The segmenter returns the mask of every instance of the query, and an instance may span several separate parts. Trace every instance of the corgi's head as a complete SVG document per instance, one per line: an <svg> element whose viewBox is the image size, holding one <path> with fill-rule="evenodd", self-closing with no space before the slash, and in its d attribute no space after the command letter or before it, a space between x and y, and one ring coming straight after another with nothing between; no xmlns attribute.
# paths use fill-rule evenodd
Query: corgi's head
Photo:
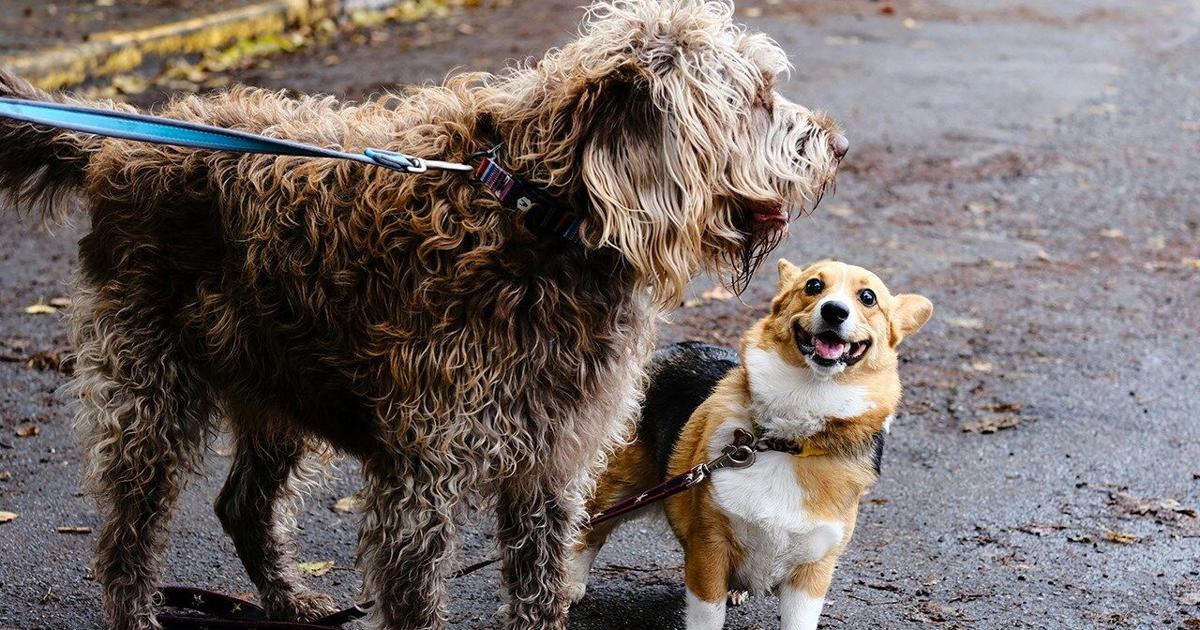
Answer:
<svg viewBox="0 0 1200 630"><path fill-rule="evenodd" d="M764 321L761 343L769 343L789 363L806 366L819 376L827 378L844 374L843 381L853 374L895 369L897 360L896 347L906 338L921 328L932 315L933 307L930 299L914 294L893 295L877 276L866 269L835 261L821 261L802 269L782 258L778 263L779 291L773 301L771 314Z"/></svg>

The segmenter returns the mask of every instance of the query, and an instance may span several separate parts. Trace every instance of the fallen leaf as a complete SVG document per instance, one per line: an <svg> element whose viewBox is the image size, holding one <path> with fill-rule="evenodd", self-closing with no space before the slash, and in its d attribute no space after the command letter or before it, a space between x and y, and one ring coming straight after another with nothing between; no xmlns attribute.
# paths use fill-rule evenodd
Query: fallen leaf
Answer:
<svg viewBox="0 0 1200 630"><path fill-rule="evenodd" d="M1007 402L1001 402L999 403L990 403L983 406L982 409L994 413L1020 413L1022 407L1019 403Z"/></svg>
<svg viewBox="0 0 1200 630"><path fill-rule="evenodd" d="M912 18L906 18L902 21L902 25L907 29L913 29L917 28L919 24L918 21Z"/></svg>
<svg viewBox="0 0 1200 630"><path fill-rule="evenodd" d="M77 535L89 534L93 531L90 527L82 526L61 526L56 528L57 533Z"/></svg>
<svg viewBox="0 0 1200 630"><path fill-rule="evenodd" d="M71 299L67 297L56 297L49 300L49 305L58 308L67 308L71 306Z"/></svg>
<svg viewBox="0 0 1200 630"><path fill-rule="evenodd" d="M51 370L63 372L68 374L72 372L72 366L70 360L64 363L62 353L58 350L51 350L43 352L37 352L28 357L26 361L26 367L40 371Z"/></svg>
<svg viewBox="0 0 1200 630"><path fill-rule="evenodd" d="M1195 628L1200 629L1200 619L1194 618L1188 618L1183 621L1183 625L1188 628Z"/></svg>
<svg viewBox="0 0 1200 630"><path fill-rule="evenodd" d="M27 314L35 315L44 314L52 314L58 311L56 307L40 302L26 307L23 311Z"/></svg>
<svg viewBox="0 0 1200 630"><path fill-rule="evenodd" d="M983 328L984 322L978 318L962 317L949 317L945 319L949 325L954 327L972 329L978 329Z"/></svg>
<svg viewBox="0 0 1200 630"><path fill-rule="evenodd" d="M327 561L300 562L295 565L298 571L303 575L309 577L319 577L329 572L334 566L334 561L326 560Z"/></svg>
<svg viewBox="0 0 1200 630"><path fill-rule="evenodd" d="M885 5L879 8L879 12L884 15L891 15L895 14L895 8L890 5Z"/></svg>
<svg viewBox="0 0 1200 630"><path fill-rule="evenodd" d="M698 298L692 298L684 301L684 308L693 308L701 306L705 302Z"/></svg>
<svg viewBox="0 0 1200 630"><path fill-rule="evenodd" d="M824 42L829 46L860 45L864 42L860 37L854 36L846 37L835 35L829 35L824 38Z"/></svg>
<svg viewBox="0 0 1200 630"><path fill-rule="evenodd" d="M1114 229L1105 229L1100 231L1100 236L1104 238L1115 239L1122 239L1126 237L1122 230L1117 229L1113 228Z"/></svg>
<svg viewBox="0 0 1200 630"><path fill-rule="evenodd" d="M758 7L747 7L742 11L746 17L753 18L761 17L762 13L762 9Z"/></svg>
<svg viewBox="0 0 1200 630"><path fill-rule="evenodd" d="M843 203L835 203L829 205L825 210L827 213L840 218L846 218L854 215L855 211L848 205Z"/></svg>
<svg viewBox="0 0 1200 630"><path fill-rule="evenodd" d="M1114 103L1103 103L1094 105L1084 108L1084 112L1088 114L1095 115L1114 114L1119 111L1119 107Z"/></svg>
<svg viewBox="0 0 1200 630"><path fill-rule="evenodd" d="M333 511L345 514L355 513L358 509L358 499L354 496L349 496L338 499L333 506Z"/></svg>
<svg viewBox="0 0 1200 630"><path fill-rule="evenodd" d="M1066 529L1066 526L1058 523L1041 523L1033 522L1017 528L1018 531L1040 537L1058 531Z"/></svg>
<svg viewBox="0 0 1200 630"><path fill-rule="evenodd" d="M1179 598L1179 603L1183 605L1200 605L1200 591L1194 591L1183 594Z"/></svg>
<svg viewBox="0 0 1200 630"><path fill-rule="evenodd" d="M12 475L11 471L5 470L0 472L0 481L8 481L12 479Z"/></svg>
<svg viewBox="0 0 1200 630"><path fill-rule="evenodd" d="M35 424L28 424L16 428L14 432L17 437L24 438L34 437L40 434L40 427Z"/></svg>
<svg viewBox="0 0 1200 630"><path fill-rule="evenodd" d="M1198 517L1195 509L1185 507L1177 500L1169 498L1138 498L1122 492L1110 494L1110 502L1126 513L1141 516L1154 516L1160 518L1171 518L1178 514L1192 518Z"/></svg>
<svg viewBox="0 0 1200 630"><path fill-rule="evenodd" d="M993 206L989 203L980 201L972 201L965 204L965 209L972 214L984 214L994 210Z"/></svg>
<svg viewBox="0 0 1200 630"><path fill-rule="evenodd" d="M1183 258L1180 263L1185 267L1191 267L1189 268L1200 270L1200 258Z"/></svg>
<svg viewBox="0 0 1200 630"><path fill-rule="evenodd" d="M1084 533L1083 534L1073 535L1068 536L1067 539L1068 542L1077 543L1090 543L1095 542L1093 538L1090 534Z"/></svg>
<svg viewBox="0 0 1200 630"><path fill-rule="evenodd" d="M0 524L10 522L14 520L18 517L17 513L6 511L0 511Z"/></svg>
<svg viewBox="0 0 1200 630"><path fill-rule="evenodd" d="M1131 544L1138 541L1139 537L1133 534L1114 530L1105 529L1104 532L1106 540L1120 544Z"/></svg>
<svg viewBox="0 0 1200 630"><path fill-rule="evenodd" d="M1190 121L1185 121L1180 124L1181 129L1187 131L1191 131L1200 132L1200 122Z"/></svg>
<svg viewBox="0 0 1200 630"><path fill-rule="evenodd" d="M1002 430L1012 429L1017 427L1020 421L1018 417L1013 415L999 415L974 422L962 425L960 429L964 432L984 434L992 434Z"/></svg>
<svg viewBox="0 0 1200 630"><path fill-rule="evenodd" d="M145 92L148 86L145 80L133 75L118 75L111 78L111 83L120 93L128 95L135 95Z"/></svg>
<svg viewBox="0 0 1200 630"><path fill-rule="evenodd" d="M869 502L875 505L886 505L890 502L888 498L877 497L869 500Z"/></svg>
<svg viewBox="0 0 1200 630"><path fill-rule="evenodd" d="M701 295L701 299L708 300L727 301L733 298L734 294L723 287L717 286L705 291Z"/></svg>
<svg viewBox="0 0 1200 630"><path fill-rule="evenodd" d="M970 367L975 371L987 373L994 371L994 366L992 363L985 361L977 361L972 363L971 363Z"/></svg>

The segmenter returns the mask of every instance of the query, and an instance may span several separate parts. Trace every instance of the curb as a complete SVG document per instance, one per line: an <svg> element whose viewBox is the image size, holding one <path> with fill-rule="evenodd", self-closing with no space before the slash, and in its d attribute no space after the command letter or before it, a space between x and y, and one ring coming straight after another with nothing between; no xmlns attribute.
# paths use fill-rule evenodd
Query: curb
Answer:
<svg viewBox="0 0 1200 630"><path fill-rule="evenodd" d="M53 90L82 82L86 79L129 71L141 65L147 56L194 53L217 47L241 38L279 33L291 28L312 25L328 17L366 9L377 10L399 4L399 0L266 0L246 6L130 31L111 31L93 34L87 42L38 50L27 54L0 57L0 64L27 79L42 89Z"/></svg>

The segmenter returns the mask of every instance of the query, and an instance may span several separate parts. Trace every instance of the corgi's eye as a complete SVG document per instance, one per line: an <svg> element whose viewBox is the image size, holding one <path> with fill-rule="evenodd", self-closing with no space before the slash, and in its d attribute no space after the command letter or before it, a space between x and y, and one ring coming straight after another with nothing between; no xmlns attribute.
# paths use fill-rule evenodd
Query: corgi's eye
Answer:
<svg viewBox="0 0 1200 630"><path fill-rule="evenodd" d="M869 289L863 289L858 292L858 297L860 301L864 306L871 307L877 303L877 298L875 293Z"/></svg>
<svg viewBox="0 0 1200 630"><path fill-rule="evenodd" d="M816 295L822 292L825 287L824 283L818 278L813 278L808 280L805 286L805 291L808 296Z"/></svg>

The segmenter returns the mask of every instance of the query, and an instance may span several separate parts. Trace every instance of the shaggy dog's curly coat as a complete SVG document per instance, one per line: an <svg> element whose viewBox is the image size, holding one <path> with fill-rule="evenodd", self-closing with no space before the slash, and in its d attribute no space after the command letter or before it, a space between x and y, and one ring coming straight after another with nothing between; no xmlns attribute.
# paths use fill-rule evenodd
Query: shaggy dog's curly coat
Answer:
<svg viewBox="0 0 1200 630"><path fill-rule="evenodd" d="M348 150L376 147L456 162L502 142L504 165L582 216L581 247L530 232L484 188L455 172L408 175L348 162L229 154L131 143L0 120L0 188L18 203L48 206L77 191L87 204L92 228L82 240L73 318L80 428L88 462L85 477L105 513L95 564L110 628L155 629L152 605L169 516L185 472L196 470L210 435L224 427L237 439L233 465L215 508L272 618L311 619L333 609L331 599L304 587L292 567L286 500L308 454L328 446L360 458L365 482L359 554L374 624L387 629L443 627L447 579L467 498L477 494L494 499L510 628L562 628L567 611L565 564L592 478L635 414L642 366L662 307L677 304L689 279L704 269L723 274L739 287L785 229L789 210L819 199L847 145L832 121L780 97L773 85L788 63L776 43L733 25L731 5L696 0L618 0L593 5L578 39L535 63L497 76L469 74L360 105L246 89L175 100L162 115ZM79 103L70 97L47 94L0 70L0 95Z"/></svg>

